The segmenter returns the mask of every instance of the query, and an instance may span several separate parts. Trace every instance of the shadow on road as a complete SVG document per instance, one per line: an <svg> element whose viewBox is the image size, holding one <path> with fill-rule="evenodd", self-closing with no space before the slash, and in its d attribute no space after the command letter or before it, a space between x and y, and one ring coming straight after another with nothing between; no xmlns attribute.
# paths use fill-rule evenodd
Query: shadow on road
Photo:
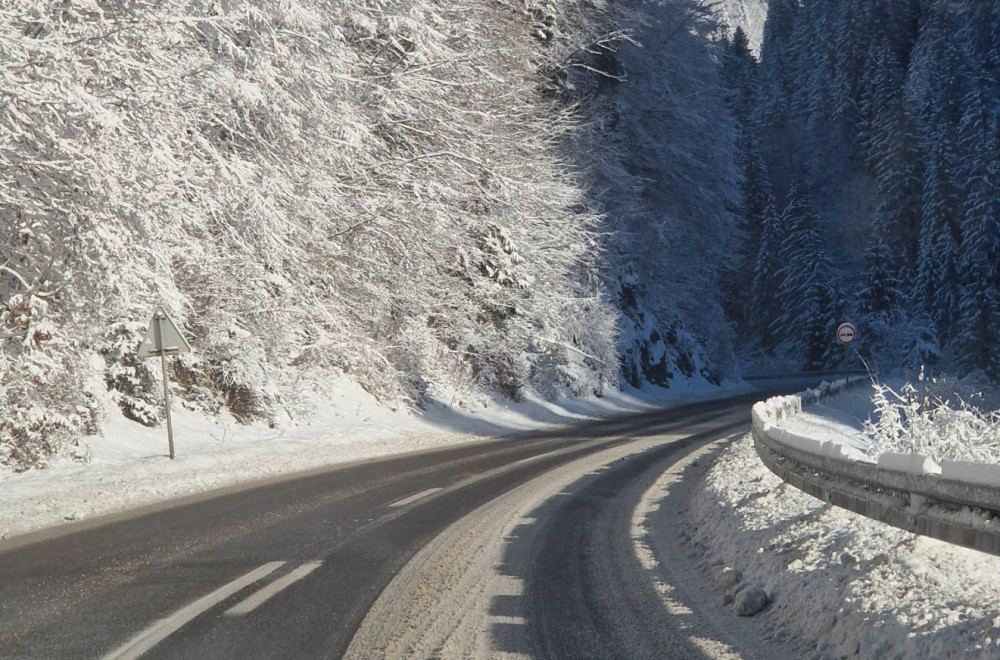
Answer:
<svg viewBox="0 0 1000 660"><path fill-rule="evenodd" d="M683 448L730 434L748 424L741 414L733 411L731 404L727 415L720 415L710 403L697 418L684 420L683 429L712 424L712 428L674 443L657 446L633 458L616 463L583 477L531 512L505 540L503 559L496 569L499 574L516 580L521 592L494 596L490 604L493 651L537 658L692 658L711 658L693 636L689 620L695 614L672 614L665 608L654 581L636 557L630 534L631 512L649 482L669 466L674 456L684 455ZM618 429L637 438L682 431L681 425L656 417L647 429Z"/></svg>

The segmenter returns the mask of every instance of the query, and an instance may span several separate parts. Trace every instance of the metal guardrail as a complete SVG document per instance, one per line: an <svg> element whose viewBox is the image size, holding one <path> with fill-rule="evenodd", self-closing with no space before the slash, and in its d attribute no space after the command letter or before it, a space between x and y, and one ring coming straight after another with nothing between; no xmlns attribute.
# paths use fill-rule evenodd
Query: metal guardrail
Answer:
<svg viewBox="0 0 1000 660"><path fill-rule="evenodd" d="M806 451L782 439L786 434L774 425L766 409L757 404L753 417L753 435L756 452L765 466L787 483L823 501L907 531L1000 556L1000 488L948 479L932 474L918 474L886 468L876 464L835 455ZM797 395L803 403L813 403L856 383L844 382L828 389L818 397L815 390Z"/></svg>

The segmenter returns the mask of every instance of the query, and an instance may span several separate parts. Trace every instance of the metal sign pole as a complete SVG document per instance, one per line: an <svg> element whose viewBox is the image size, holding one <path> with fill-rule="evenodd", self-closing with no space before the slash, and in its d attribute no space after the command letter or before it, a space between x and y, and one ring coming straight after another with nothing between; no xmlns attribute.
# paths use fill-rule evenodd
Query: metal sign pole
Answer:
<svg viewBox="0 0 1000 660"><path fill-rule="evenodd" d="M166 352L163 342L163 334L162 325L165 315L161 313L157 313L155 317L155 345L160 354L162 373L168 437L169 457L172 461L175 456L173 438L170 399L168 374L166 360Z"/></svg>

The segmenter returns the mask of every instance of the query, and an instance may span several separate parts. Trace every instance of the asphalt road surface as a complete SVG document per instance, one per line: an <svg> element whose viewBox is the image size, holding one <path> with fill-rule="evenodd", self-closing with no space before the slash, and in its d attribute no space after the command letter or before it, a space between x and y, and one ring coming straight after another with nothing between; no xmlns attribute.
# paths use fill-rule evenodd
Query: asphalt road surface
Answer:
<svg viewBox="0 0 1000 660"><path fill-rule="evenodd" d="M642 649L666 649L663 629L627 619L635 592L603 593L625 567L602 559L601 544L624 543L615 502L634 485L691 447L748 430L750 405L765 395L755 394L425 452L353 464L145 514L121 516L68 533L61 531L9 543L0 553L0 658L340 658L350 651L351 657L448 656L447 646L423 649L398 640L402 620L434 612L440 621L471 605L430 592L409 593L427 567L413 559L421 552L452 552L448 567L477 560L477 553L446 534L459 534L462 520L478 524L477 538L498 539L499 530L490 528L490 512L517 492L534 493L546 512L523 525L530 545L507 540L507 553L521 547L516 564L522 591L504 600L493 593L490 606L516 608L517 631L499 625L477 633L472 655L492 657L506 653L531 657L640 657ZM528 484L574 483L590 473L584 485L540 497L540 490L522 490ZM475 583L458 591L476 593Z"/></svg>

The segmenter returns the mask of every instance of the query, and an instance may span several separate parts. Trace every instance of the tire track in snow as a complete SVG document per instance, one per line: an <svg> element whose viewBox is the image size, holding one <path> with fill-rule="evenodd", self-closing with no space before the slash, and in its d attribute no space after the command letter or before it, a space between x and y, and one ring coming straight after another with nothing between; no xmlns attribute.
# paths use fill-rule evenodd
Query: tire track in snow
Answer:
<svg viewBox="0 0 1000 660"><path fill-rule="evenodd" d="M666 572L657 569L655 555L640 558L636 531L652 510L651 501L643 499L666 470L690 453L685 448L702 446L731 432L734 425L721 420L700 427L716 428L691 437L674 435L633 441L566 464L512 490L456 522L426 546L398 573L365 617L345 657L352 659L379 657L406 658L530 658L538 657L611 658L676 657L731 658L742 657L713 626L692 622L703 614L677 600L671 606L663 599Z"/></svg>

